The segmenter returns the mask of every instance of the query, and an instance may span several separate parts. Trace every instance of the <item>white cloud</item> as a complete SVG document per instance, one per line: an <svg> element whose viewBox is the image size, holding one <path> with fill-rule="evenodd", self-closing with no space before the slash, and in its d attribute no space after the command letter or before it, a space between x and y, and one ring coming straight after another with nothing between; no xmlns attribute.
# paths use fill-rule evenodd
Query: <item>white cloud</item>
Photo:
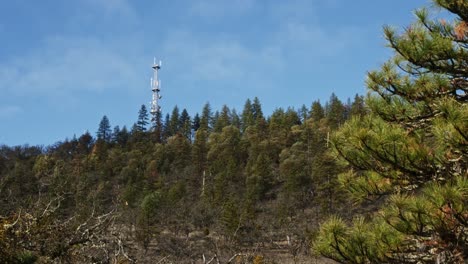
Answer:
<svg viewBox="0 0 468 264"><path fill-rule="evenodd" d="M21 107L13 105L8 105L4 106L0 106L0 118L8 118L12 117L17 114L21 112L22 111Z"/></svg>
<svg viewBox="0 0 468 264"><path fill-rule="evenodd" d="M351 26L345 26L338 28L329 29L322 27L318 24L308 24L291 22L293 23L287 23L281 30L276 33L276 42L284 49L305 57L330 57L337 56L348 48L352 48L352 45L358 43L364 33L361 29Z"/></svg>
<svg viewBox="0 0 468 264"><path fill-rule="evenodd" d="M185 31L177 31L170 34L166 39L163 50L165 55L178 62L178 66L177 71L187 80L216 81L231 82L237 84L246 80L255 80L268 79L267 73L276 70L281 67L282 63L279 49L272 46L264 46L257 50L242 44L235 38L212 36L214 37L201 36Z"/></svg>
<svg viewBox="0 0 468 264"><path fill-rule="evenodd" d="M131 17L133 18L136 17L136 13L134 9L128 0L84 0L84 3L99 10L103 11L103 14L110 16L113 15L118 15L122 16Z"/></svg>
<svg viewBox="0 0 468 264"><path fill-rule="evenodd" d="M135 70L128 58L99 40L75 37L56 37L47 39L41 47L26 56L17 57L12 61L0 63L0 92L9 92L16 95L36 94L45 95L61 95L80 90L98 92L115 87L120 88L126 86L130 87L132 82L137 78Z"/></svg>
<svg viewBox="0 0 468 264"><path fill-rule="evenodd" d="M243 14L249 11L254 7L255 1L253 0L200 0L191 2L192 4L189 9L189 14L202 17L209 18L222 18L226 16Z"/></svg>

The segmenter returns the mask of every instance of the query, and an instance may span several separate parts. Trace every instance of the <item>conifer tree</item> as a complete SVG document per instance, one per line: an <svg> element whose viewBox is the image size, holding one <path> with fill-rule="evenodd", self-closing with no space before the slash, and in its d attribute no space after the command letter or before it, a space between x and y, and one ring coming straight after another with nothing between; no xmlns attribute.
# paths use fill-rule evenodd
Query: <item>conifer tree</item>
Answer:
<svg viewBox="0 0 468 264"><path fill-rule="evenodd" d="M309 117L309 111L307 107L306 107L304 103L298 111L298 115L299 115L301 119L301 123L305 123L305 122Z"/></svg>
<svg viewBox="0 0 468 264"><path fill-rule="evenodd" d="M161 111L157 111L153 114L152 119L152 128L154 141L157 143L161 143L162 141L163 136L164 132L164 129L162 121L162 115Z"/></svg>
<svg viewBox="0 0 468 264"><path fill-rule="evenodd" d="M220 112L218 111L216 111L213 116L210 123L210 128L212 128L214 132L221 132L222 129L221 127L221 130L217 130L217 127L214 126L218 123L218 120L220 116Z"/></svg>
<svg viewBox="0 0 468 264"><path fill-rule="evenodd" d="M115 143L117 142L117 138L120 132L120 128L118 125L114 127L112 134L112 142L116 142Z"/></svg>
<svg viewBox="0 0 468 264"><path fill-rule="evenodd" d="M192 148L192 161L195 167L197 173L201 176L203 172L206 168L206 162L208 150L207 142L208 136L207 132L204 130L200 129L195 132L195 136L194 141Z"/></svg>
<svg viewBox="0 0 468 264"><path fill-rule="evenodd" d="M257 123L259 122L259 120L265 119L263 113L260 101L258 98L259 97L255 97L252 104L252 110L253 118L256 124Z"/></svg>
<svg viewBox="0 0 468 264"><path fill-rule="evenodd" d="M115 135L114 133L114 139L116 143L122 146L124 146L127 142L130 136L126 126L123 126L121 130Z"/></svg>
<svg viewBox="0 0 468 264"><path fill-rule="evenodd" d="M194 116L192 123L192 128L194 132L198 131L198 130L200 127L200 117L198 113Z"/></svg>
<svg viewBox="0 0 468 264"><path fill-rule="evenodd" d="M210 131L210 125L212 121L212 117L213 118L210 104L207 102L204 106L202 112L202 114L200 120L200 128L206 130L206 131Z"/></svg>
<svg viewBox="0 0 468 264"><path fill-rule="evenodd" d="M181 134L186 138L189 140L191 140L192 136L192 126L191 119L186 109L184 108L181 114L180 118L179 122L180 121L179 125Z"/></svg>
<svg viewBox="0 0 468 264"><path fill-rule="evenodd" d="M247 128L248 127L254 125L255 121L254 114L253 116L252 104L250 99L247 99L244 105L244 108L242 113L241 122L242 128L241 126L241 131L244 132Z"/></svg>
<svg viewBox="0 0 468 264"><path fill-rule="evenodd" d="M169 137L173 135L171 129L170 120L171 118L169 114L167 113L165 117L164 123L163 126L163 134L162 138L164 142L168 137Z"/></svg>
<svg viewBox="0 0 468 264"><path fill-rule="evenodd" d="M320 101L316 100L318 101L314 101L312 104L309 116L315 121L319 121L320 120L325 116L324 110L320 102Z"/></svg>
<svg viewBox="0 0 468 264"><path fill-rule="evenodd" d="M333 136L333 144L338 155L351 169L339 177L342 183L357 200L370 200L378 198L385 201L384 206L367 221L362 217L356 218L350 226L338 218L333 218L322 225L314 247L321 253L342 263L464 263L468 257L468 95L468 55L468 1L433 0L435 5L448 11L454 16L453 21L441 20L431 20L427 9L416 10L417 22L401 32L386 26L384 32L389 45L396 53L379 71L373 71L368 74L367 85L371 93L366 101L371 113L362 117L354 117Z"/></svg>
<svg viewBox="0 0 468 264"><path fill-rule="evenodd" d="M341 100L333 93L332 93L326 108L326 117L331 128L336 128L343 124L345 119L345 107Z"/></svg>
<svg viewBox="0 0 468 264"><path fill-rule="evenodd" d="M138 131L143 132L145 132L147 129L147 125L150 123L148 122L149 118L148 113L145 105L143 104L142 104L138 114L138 119L136 124L137 124Z"/></svg>
<svg viewBox="0 0 468 264"><path fill-rule="evenodd" d="M91 135L87 130L85 133L78 138L78 142L77 151L79 154L84 155L89 154L90 151L92 147L93 141L93 139Z"/></svg>
<svg viewBox="0 0 468 264"><path fill-rule="evenodd" d="M216 118L216 122L214 125L214 131L217 132L221 132L223 128L231 124L231 122L230 118L231 112L227 105L224 105L221 111L221 113L219 113L219 117Z"/></svg>
<svg viewBox="0 0 468 264"><path fill-rule="evenodd" d="M239 129L241 128L241 120L236 110L237 109L232 109L231 114L231 124Z"/></svg>
<svg viewBox="0 0 468 264"><path fill-rule="evenodd" d="M362 116L366 114L367 110L365 105L363 96L356 94L353 102L351 105L350 112L350 116Z"/></svg>
<svg viewBox="0 0 468 264"><path fill-rule="evenodd" d="M180 115L178 106L176 105L173 109L171 116L170 115L169 128L170 134L171 136L177 134L180 130Z"/></svg>
<svg viewBox="0 0 468 264"><path fill-rule="evenodd" d="M109 120L106 115L104 115L101 120L99 124L98 130L96 134L98 140L102 140L106 142L109 142L111 138L111 128Z"/></svg>

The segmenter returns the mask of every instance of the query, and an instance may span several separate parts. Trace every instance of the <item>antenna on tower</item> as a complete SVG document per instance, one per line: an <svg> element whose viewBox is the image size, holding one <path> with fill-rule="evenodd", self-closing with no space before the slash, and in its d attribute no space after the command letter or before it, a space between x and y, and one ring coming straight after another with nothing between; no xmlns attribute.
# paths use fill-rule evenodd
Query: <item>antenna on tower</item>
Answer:
<svg viewBox="0 0 468 264"><path fill-rule="evenodd" d="M161 67L162 62L159 59L159 63L156 63L156 58L154 57L152 68L153 68L153 77L151 78L151 82L152 98L150 112L152 115L152 121L156 123L156 115L161 112L161 108L159 104L159 100L163 97L159 94L160 92L160 85L161 81L158 78L158 72Z"/></svg>

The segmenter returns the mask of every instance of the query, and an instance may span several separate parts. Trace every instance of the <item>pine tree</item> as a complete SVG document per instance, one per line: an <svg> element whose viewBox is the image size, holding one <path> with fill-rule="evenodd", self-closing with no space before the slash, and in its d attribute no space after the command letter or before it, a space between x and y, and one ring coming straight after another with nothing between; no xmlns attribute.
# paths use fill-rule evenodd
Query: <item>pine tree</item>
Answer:
<svg viewBox="0 0 468 264"><path fill-rule="evenodd" d="M202 175L206 168L206 161L207 157L208 149L207 143L208 135L206 131L202 129L200 129L195 132L195 136L194 141L192 148L192 161L195 167L197 173L200 177Z"/></svg>
<svg viewBox="0 0 468 264"><path fill-rule="evenodd" d="M241 128L241 120L236 110L237 109L232 109L231 114L231 124L239 129Z"/></svg>
<svg viewBox="0 0 468 264"><path fill-rule="evenodd" d="M384 206L368 220L356 218L350 227L338 218L333 218L322 225L314 247L322 254L345 263L464 263L468 257L468 233L467 229L468 209L468 109L467 99L468 83L468 45L468 1L434 0L435 5L453 13L454 21L430 20L428 9L415 11L418 21L400 33L388 26L383 29L390 47L396 52L394 58L385 63L379 71L373 71L368 74L367 86L371 92L366 102L371 112L365 116L351 118L333 138L333 144L337 153L352 169L340 176L340 181L357 200L386 198Z"/></svg>
<svg viewBox="0 0 468 264"><path fill-rule="evenodd" d="M210 125L212 121L212 117L213 118L210 104L207 102L204 106L202 112L202 114L200 120L200 129L203 129L207 131L210 131Z"/></svg>
<svg viewBox="0 0 468 264"><path fill-rule="evenodd" d="M247 99L244 105L244 107L241 118L241 131L244 132L248 128L246 127L252 126L255 124L255 120L252 108L252 104L250 100L251 99Z"/></svg>
<svg viewBox="0 0 468 264"><path fill-rule="evenodd" d="M126 127L127 126L123 126L118 133L113 135L114 137L114 141L121 146L124 146L128 141L130 136L128 131Z"/></svg>
<svg viewBox="0 0 468 264"><path fill-rule="evenodd" d="M353 102L351 105L350 112L350 116L362 116L366 114L367 110L365 105L363 96L356 94Z"/></svg>
<svg viewBox="0 0 468 264"><path fill-rule="evenodd" d="M307 107L303 104L301 108L298 111L298 115L299 115L301 119L301 123L305 123L305 122L309 117L309 111Z"/></svg>
<svg viewBox="0 0 468 264"><path fill-rule="evenodd" d="M221 130L216 130L218 129L214 126L218 123L218 120L220 116L220 112L218 111L216 111L211 119L211 121L209 127L212 128L214 132L221 132L222 129L221 127Z"/></svg>
<svg viewBox="0 0 468 264"><path fill-rule="evenodd" d="M106 142L109 142L111 139L111 128L109 120L106 115L104 115L101 120L99 124L98 130L96 133L97 138L98 140L102 140Z"/></svg>
<svg viewBox="0 0 468 264"><path fill-rule="evenodd" d="M169 123L169 128L170 134L171 136L177 134L180 130L180 118L179 109L177 105L173 108Z"/></svg>
<svg viewBox="0 0 468 264"><path fill-rule="evenodd" d="M162 115L161 111L157 111L153 114L152 121L152 126L153 138L156 143L161 143L163 138L164 132L164 127L162 121Z"/></svg>
<svg viewBox="0 0 468 264"><path fill-rule="evenodd" d="M216 122L213 127L215 132L221 132L223 128L231 124L231 122L230 118L231 112L229 108L225 105L224 105L219 115L216 119Z"/></svg>
<svg viewBox="0 0 468 264"><path fill-rule="evenodd" d="M263 119L265 119L263 113L260 101L257 97L255 97L252 104L252 111L253 117L256 123L260 122L258 121Z"/></svg>
<svg viewBox="0 0 468 264"><path fill-rule="evenodd" d="M93 139L91 135L87 130L85 133L78 138L78 142L77 151L79 154L84 155L89 154L89 153L91 150L93 143Z"/></svg>
<svg viewBox="0 0 468 264"><path fill-rule="evenodd" d="M200 127L200 117L198 113L197 113L193 119L192 126L192 128L194 132L198 131L198 130Z"/></svg>
<svg viewBox="0 0 468 264"><path fill-rule="evenodd" d="M324 110L320 102L320 101L316 100L318 101L314 101L312 104L309 116L315 121L319 121L320 120L325 116Z"/></svg>
<svg viewBox="0 0 468 264"><path fill-rule="evenodd" d="M186 109L184 108L181 114L180 118L179 122L180 121L179 125L181 134L190 141L192 138L192 126L191 119Z"/></svg>
<svg viewBox="0 0 468 264"><path fill-rule="evenodd" d="M340 125L344 123L345 117L345 107L341 100L333 93L332 93L326 108L326 117L328 121L330 127L334 129L335 128L339 127Z"/></svg>
<svg viewBox="0 0 468 264"><path fill-rule="evenodd" d="M148 113L145 105L143 104L140 109L138 115L137 125L138 131L143 132L145 132L147 129L147 125L150 123L148 122L149 118Z"/></svg>
<svg viewBox="0 0 468 264"><path fill-rule="evenodd" d="M164 141L168 138L173 135L171 129L171 127L170 122L171 118L169 114L166 114L163 126L163 131L162 140Z"/></svg>

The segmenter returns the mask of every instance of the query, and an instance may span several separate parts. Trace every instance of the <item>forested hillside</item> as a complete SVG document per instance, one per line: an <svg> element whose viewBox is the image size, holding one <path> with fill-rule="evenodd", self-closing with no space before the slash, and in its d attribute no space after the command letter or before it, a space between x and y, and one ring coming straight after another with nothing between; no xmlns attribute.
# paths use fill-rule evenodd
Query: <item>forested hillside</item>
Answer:
<svg viewBox="0 0 468 264"><path fill-rule="evenodd" d="M215 111L207 103L200 113L191 117L185 109L181 111L176 106L164 121L150 122L146 108L143 104L131 129L115 127L111 129L110 120L104 115L99 125L95 137L89 133L46 147L2 147L0 158L0 189L2 220L0 257L3 262L28 262L36 259L42 261L102 262L131 260L152 261L164 258L176 262L195 260L202 262L202 255L206 256L206 261L216 256L224 260L237 254L246 261L266 259L279 252L292 260L298 255L309 254L310 242L318 228L318 221L331 213L337 213L348 205L337 183L338 168L332 155L327 151L330 147L328 136L350 118L367 114L361 95L345 104L334 95L323 105L317 100L310 107L277 109L269 116L264 116L259 99L247 100L241 114L227 106Z"/></svg>

